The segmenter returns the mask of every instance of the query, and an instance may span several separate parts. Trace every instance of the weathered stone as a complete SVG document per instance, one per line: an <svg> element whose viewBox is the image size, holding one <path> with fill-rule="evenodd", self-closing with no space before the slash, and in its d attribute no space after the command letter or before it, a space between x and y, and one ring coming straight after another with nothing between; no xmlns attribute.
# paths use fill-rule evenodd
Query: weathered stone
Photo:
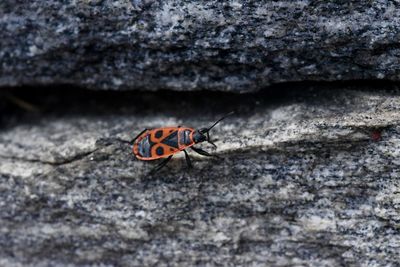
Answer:
<svg viewBox="0 0 400 267"><path fill-rule="evenodd" d="M400 261L400 159L400 93L396 91L330 90L318 87L314 90L297 89L297 93L270 95L238 95L183 93L134 94L102 93L83 93L44 96L20 97L41 109L41 113L16 112L12 102L2 103L1 118L4 126L0 136L0 266L89 266L163 266L223 265L240 266L396 266ZM195 169L187 170L182 155L173 160L166 168L153 176L146 175L155 164L134 160L128 141L143 129L165 125L207 126L222 114L237 109L237 115L227 119L211 132L218 148L215 152L226 160L217 160L191 154ZM211 151L208 145L201 146Z"/></svg>
<svg viewBox="0 0 400 267"><path fill-rule="evenodd" d="M400 3L394 0L326 1L299 0L295 1L269 1L249 0L245 1L137 0L126 0L26 1L4 0L0 4L0 86L70 84L97 89L136 89L155 90L159 89L192 90L205 89L231 91L246 91L257 90L274 83L309 80L400 79L399 59L400 27Z"/></svg>

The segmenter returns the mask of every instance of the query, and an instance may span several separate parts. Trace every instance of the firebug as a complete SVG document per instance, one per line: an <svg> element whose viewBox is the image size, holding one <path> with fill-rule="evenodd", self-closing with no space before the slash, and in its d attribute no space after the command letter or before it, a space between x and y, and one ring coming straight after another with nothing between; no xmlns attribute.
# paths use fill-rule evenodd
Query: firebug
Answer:
<svg viewBox="0 0 400 267"><path fill-rule="evenodd" d="M132 140L133 144L133 152L137 159L147 161L155 160L165 158L151 173L153 173L159 170L166 165L173 156L173 155L182 151L184 152L186 161L189 168L193 167L191 161L186 149L190 148L197 153L204 156L221 158L219 156L210 154L210 153L194 146L195 145L202 142L207 142L216 147L216 146L210 139L209 131L221 121L234 113L232 111L215 122L214 124L207 128L196 129L192 128L179 126L175 127L164 127L152 129L145 129Z"/></svg>

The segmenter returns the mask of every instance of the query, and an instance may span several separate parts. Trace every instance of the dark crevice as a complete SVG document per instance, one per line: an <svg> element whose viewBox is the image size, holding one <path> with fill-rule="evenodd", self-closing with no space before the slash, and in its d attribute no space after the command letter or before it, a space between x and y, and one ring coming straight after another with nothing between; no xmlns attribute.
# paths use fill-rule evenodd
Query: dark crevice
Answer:
<svg viewBox="0 0 400 267"><path fill-rule="evenodd" d="M10 156L0 155L0 158L10 160L14 160L18 161L34 163L38 163L55 166L61 166L63 165L72 163L83 159L89 156L98 150L100 149L98 148L91 151L80 153L68 158L63 159L58 161L49 161L37 159L22 158L20 157Z"/></svg>
<svg viewBox="0 0 400 267"><path fill-rule="evenodd" d="M268 105L272 103L279 103L297 98L313 99L315 95L324 90L334 90L340 93L344 88L369 91L388 91L392 94L400 95L400 83L386 80L356 80L354 81L326 82L318 82L306 81L276 84L255 93L240 94L228 92L205 91L177 91L161 90L154 92L136 90L130 91L102 91L88 90L79 87L63 84L48 86L32 86L9 88L3 88L0 92L0 118L4 118L9 114L34 112L20 105L15 99L18 99L32 105L42 114L49 112L64 113L73 112L102 114L104 109L108 112L115 112L128 107L134 112L141 113L151 110L163 112L167 110L174 110L178 108L184 108L188 104L192 110L207 112L211 109L232 110L239 106L247 106L250 110L256 105Z"/></svg>

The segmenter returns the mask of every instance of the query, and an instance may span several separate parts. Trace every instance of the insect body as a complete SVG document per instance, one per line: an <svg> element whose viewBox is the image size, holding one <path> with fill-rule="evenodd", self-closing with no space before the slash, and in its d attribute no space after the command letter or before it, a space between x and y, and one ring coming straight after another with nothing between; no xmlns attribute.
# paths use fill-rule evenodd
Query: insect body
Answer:
<svg viewBox="0 0 400 267"><path fill-rule="evenodd" d="M191 128L181 127L165 127L145 131L137 138L133 148L133 151L137 158L141 160L153 160L166 157L172 155L192 146L196 143L200 142L203 136L196 133L196 130Z"/></svg>
<svg viewBox="0 0 400 267"><path fill-rule="evenodd" d="M220 119L208 128L204 128L197 130L192 128L177 126L179 127L167 127L152 129L150 130L146 129L143 131L134 139L133 150L134 155L140 160L154 160L162 158L167 158L157 166L153 171L154 172L160 169L167 164L174 154L183 151L185 154L186 161L189 167L192 167L191 161L185 149L190 148L199 154L206 156L211 156L218 157L207 152L199 148L194 147L194 145L205 141L216 147L216 145L210 140L209 131L223 119L232 114L232 112Z"/></svg>

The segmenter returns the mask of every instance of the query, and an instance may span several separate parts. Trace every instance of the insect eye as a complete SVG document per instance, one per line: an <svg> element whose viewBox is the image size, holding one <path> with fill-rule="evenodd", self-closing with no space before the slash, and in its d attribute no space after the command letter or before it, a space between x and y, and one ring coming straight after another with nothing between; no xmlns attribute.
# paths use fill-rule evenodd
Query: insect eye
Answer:
<svg viewBox="0 0 400 267"><path fill-rule="evenodd" d="M198 131L203 134L207 132L209 130L206 128L202 128Z"/></svg>

